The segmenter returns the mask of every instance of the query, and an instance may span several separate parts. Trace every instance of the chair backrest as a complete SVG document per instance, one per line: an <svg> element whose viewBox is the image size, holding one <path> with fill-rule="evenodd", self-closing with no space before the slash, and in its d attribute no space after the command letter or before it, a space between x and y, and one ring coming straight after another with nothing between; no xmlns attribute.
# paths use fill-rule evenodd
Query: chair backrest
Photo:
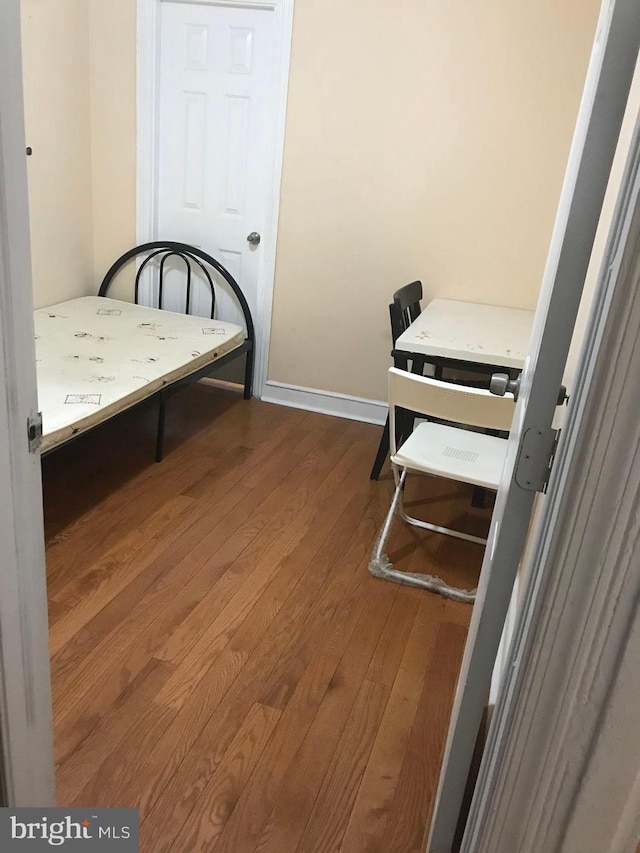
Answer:
<svg viewBox="0 0 640 853"><path fill-rule="evenodd" d="M396 452L394 408L397 406L438 419L482 428L509 431L513 417L515 404L512 394L501 397L492 394L487 390L468 387L440 381L417 375L395 368L389 368L389 392L391 447L392 454Z"/></svg>
<svg viewBox="0 0 640 853"><path fill-rule="evenodd" d="M398 338L421 313L420 301L423 295L422 285L420 281L415 281L394 292L393 301L389 306L391 326L392 338L394 346Z"/></svg>

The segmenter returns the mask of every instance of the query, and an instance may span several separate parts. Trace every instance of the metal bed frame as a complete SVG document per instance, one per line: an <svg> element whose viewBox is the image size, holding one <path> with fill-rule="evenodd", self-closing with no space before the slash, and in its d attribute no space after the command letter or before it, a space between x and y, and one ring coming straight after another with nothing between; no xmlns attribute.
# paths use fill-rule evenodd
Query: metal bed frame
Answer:
<svg viewBox="0 0 640 853"><path fill-rule="evenodd" d="M190 315L192 306L192 264L196 265L203 274L210 289L211 297L211 318L214 319L216 303L215 285L208 267L217 272L227 283L233 292L242 310L246 327L246 337L242 344L204 367L167 385L130 407L134 408L156 397L159 404L155 460L161 462L164 452L164 438L166 414L166 398L182 387L211 375L225 365L246 353L244 376L244 399L251 399L255 356L255 331L250 309L242 290L230 272L212 256L198 248L184 243L171 241L153 241L134 247L115 261L106 274L99 288L98 296L107 297L109 288L118 274L130 261L146 253L147 257L140 264L136 273L134 288L134 302L139 305L140 284L143 273L153 259L159 259L157 305L152 307L163 308L165 265L169 258L178 258L184 262L186 273L185 313ZM58 448L54 447L44 455Z"/></svg>

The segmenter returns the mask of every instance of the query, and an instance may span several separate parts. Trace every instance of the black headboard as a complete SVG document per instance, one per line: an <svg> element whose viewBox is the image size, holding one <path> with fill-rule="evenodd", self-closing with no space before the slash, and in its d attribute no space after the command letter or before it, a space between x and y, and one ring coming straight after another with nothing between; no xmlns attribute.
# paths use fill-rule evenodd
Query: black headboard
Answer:
<svg viewBox="0 0 640 853"><path fill-rule="evenodd" d="M211 298L211 308L210 317L214 318L216 303L215 287L210 270L215 270L227 283L235 296L244 316L247 339L253 343L255 337L253 321L248 303L238 283L227 269L213 257L200 249L184 243L169 241L154 241L134 247L115 261L106 274L99 288L99 296L107 296L109 288L117 274L133 259L143 255L147 255L140 264L136 273L134 289L134 302L138 304L140 282L143 272L155 258L158 262L158 308L163 308L165 264L171 258L181 259L185 266L185 313L191 313L192 303L192 264L202 272L210 290Z"/></svg>
<svg viewBox="0 0 640 853"><path fill-rule="evenodd" d="M153 241L135 247L124 254L110 267L100 286L98 296L106 297L110 286L117 275L129 262L141 255L147 255L137 269L134 288L134 302L138 304L141 275L153 259L158 261L157 300L157 307L163 309L165 265L168 260L177 258L184 263L186 289L184 303L186 313L191 313L193 288L192 283L193 266L202 272L211 294L211 308L210 315L213 320L216 304L216 297L214 281L210 270L214 271L225 280L235 297L242 311L244 317L246 336L244 343L218 361L219 366L234 358L246 353L244 388L244 395L247 399L251 397L255 356L255 336L253 320L248 303L238 283L227 269L213 257L200 249L183 243L170 241Z"/></svg>

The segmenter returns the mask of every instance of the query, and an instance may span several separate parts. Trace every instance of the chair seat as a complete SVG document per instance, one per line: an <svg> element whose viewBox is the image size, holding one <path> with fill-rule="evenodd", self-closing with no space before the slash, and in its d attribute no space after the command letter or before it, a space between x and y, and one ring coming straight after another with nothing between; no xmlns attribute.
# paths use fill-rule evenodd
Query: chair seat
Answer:
<svg viewBox="0 0 640 853"><path fill-rule="evenodd" d="M444 477L496 490L499 484L507 450L507 439L436 423L426 422L420 424L391 458L392 462L400 467Z"/></svg>

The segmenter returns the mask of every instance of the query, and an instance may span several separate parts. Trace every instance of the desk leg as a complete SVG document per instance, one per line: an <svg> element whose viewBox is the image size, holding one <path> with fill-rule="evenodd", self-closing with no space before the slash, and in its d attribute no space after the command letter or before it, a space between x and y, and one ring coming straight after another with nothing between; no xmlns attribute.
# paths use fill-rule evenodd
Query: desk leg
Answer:
<svg viewBox="0 0 640 853"><path fill-rule="evenodd" d="M370 477L371 480L378 480L382 468L389 453L390 447L389 413L388 415L385 424L375 460L371 470Z"/></svg>
<svg viewBox="0 0 640 853"><path fill-rule="evenodd" d="M482 487L476 486L473 488L471 504L473 508L484 508L485 504L486 494L486 490Z"/></svg>

